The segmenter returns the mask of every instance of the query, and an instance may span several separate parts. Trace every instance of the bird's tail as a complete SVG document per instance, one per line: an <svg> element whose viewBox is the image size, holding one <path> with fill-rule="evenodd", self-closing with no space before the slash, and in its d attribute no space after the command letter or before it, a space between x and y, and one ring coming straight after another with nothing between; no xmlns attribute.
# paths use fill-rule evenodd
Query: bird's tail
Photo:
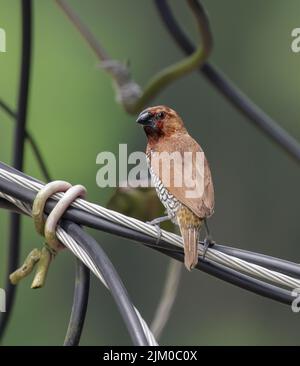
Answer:
<svg viewBox="0 0 300 366"><path fill-rule="evenodd" d="M197 265L198 261L198 245L199 229L200 228L195 226L191 227L180 226L181 234L183 239L184 247L184 262L187 269L190 270L194 268Z"/></svg>
<svg viewBox="0 0 300 366"><path fill-rule="evenodd" d="M182 207L177 211L176 216L177 220L183 240L184 246L184 260L186 268L189 270L193 269L198 263L198 243L199 231L203 220L194 214L191 210L186 207L182 205Z"/></svg>

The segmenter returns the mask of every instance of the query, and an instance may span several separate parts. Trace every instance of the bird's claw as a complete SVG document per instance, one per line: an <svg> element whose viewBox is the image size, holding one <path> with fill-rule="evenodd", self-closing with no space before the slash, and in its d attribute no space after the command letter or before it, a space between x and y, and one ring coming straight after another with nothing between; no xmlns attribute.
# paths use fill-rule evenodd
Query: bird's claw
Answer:
<svg viewBox="0 0 300 366"><path fill-rule="evenodd" d="M155 227L157 231L158 234L157 239L155 244L158 245L160 240L162 236L162 231L156 219L155 219L151 221L147 221L146 223Z"/></svg>
<svg viewBox="0 0 300 366"><path fill-rule="evenodd" d="M156 245L159 244L160 238L161 240L162 232L162 231L160 227L160 224L163 222L170 220L169 216L167 215L168 216L164 216L156 218L150 221L147 221L146 223L155 227L158 233L157 242L156 240Z"/></svg>
<svg viewBox="0 0 300 366"><path fill-rule="evenodd" d="M215 243L212 238L209 235L205 237L203 247L203 252L202 259L205 260L205 258L208 248L212 247Z"/></svg>

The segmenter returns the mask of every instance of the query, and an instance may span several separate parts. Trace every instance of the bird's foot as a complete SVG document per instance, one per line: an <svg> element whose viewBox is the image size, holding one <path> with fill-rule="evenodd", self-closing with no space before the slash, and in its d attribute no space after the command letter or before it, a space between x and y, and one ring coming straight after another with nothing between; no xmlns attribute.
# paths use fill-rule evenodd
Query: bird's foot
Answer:
<svg viewBox="0 0 300 366"><path fill-rule="evenodd" d="M163 222L170 220L170 217L168 216L161 216L163 217L159 217L147 222L148 224L153 225L158 225L162 223Z"/></svg>
<svg viewBox="0 0 300 366"><path fill-rule="evenodd" d="M204 240L204 242L203 247L204 245L202 259L205 260L205 258L208 248L214 247L213 246L215 243L210 235L207 235Z"/></svg>
<svg viewBox="0 0 300 366"><path fill-rule="evenodd" d="M160 238L161 240L162 232L162 231L160 227L160 224L165 221L170 220L169 216L162 216L164 217L159 217L151 221L147 221L146 223L155 227L157 231L158 235L156 242L156 245L159 244Z"/></svg>

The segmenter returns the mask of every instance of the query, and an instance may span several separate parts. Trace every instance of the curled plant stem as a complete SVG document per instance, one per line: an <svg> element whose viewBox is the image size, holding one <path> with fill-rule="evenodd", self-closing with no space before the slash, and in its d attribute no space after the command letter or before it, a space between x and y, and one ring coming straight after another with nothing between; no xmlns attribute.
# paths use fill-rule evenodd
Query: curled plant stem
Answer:
<svg viewBox="0 0 300 366"><path fill-rule="evenodd" d="M45 283L50 263L52 259L52 255L49 249L45 246L41 249L40 258L37 265L37 268L35 276L31 286L32 289L35 289L43 287Z"/></svg>
<svg viewBox="0 0 300 366"><path fill-rule="evenodd" d="M148 83L143 91L140 87L131 77L128 66L116 60L111 59L103 47L98 41L76 13L68 4L65 0L56 0L56 2L95 53L100 60L102 68L106 70L112 77L117 96L117 100L129 114L136 114L141 110L160 92L168 85L183 76L200 67L209 56L212 46L212 37L207 16L203 7L197 0L186 0L196 20L201 40L198 46L193 53L185 58L185 59L170 66L157 73Z"/></svg>
<svg viewBox="0 0 300 366"><path fill-rule="evenodd" d="M26 258L23 265L9 276L11 283L15 285L19 283L22 279L28 276L33 270L37 264L37 269L31 287L33 289L39 288L43 287L45 282L49 267L51 261L53 256L51 252L48 248L46 244L41 250L36 248L32 250Z"/></svg>
<svg viewBox="0 0 300 366"><path fill-rule="evenodd" d="M197 22L197 25L201 40L193 53L181 61L174 64L164 69L152 78L146 86L141 97L136 102L134 105L124 106L128 113L135 114L137 113L152 99L163 89L169 84L183 76L199 68L207 59L212 49L212 37L207 16L203 7L197 0L186 0L195 17Z"/></svg>
<svg viewBox="0 0 300 366"><path fill-rule="evenodd" d="M182 61L168 67L161 71L156 75L152 78L146 86L143 93L136 103L132 104L124 104L124 107L129 114L136 114L142 110L155 96L169 84L184 75L192 71L199 66L204 59L202 49L197 49L193 54Z"/></svg>
<svg viewBox="0 0 300 366"><path fill-rule="evenodd" d="M116 93L116 99L126 110L126 105L132 105L139 99L142 93L140 86L132 79L128 66L128 65L117 60L113 60L101 44L95 37L88 27L82 21L79 16L69 4L64 0L54 0L58 6L64 13L96 55L101 62L100 66L112 77L113 83Z"/></svg>
<svg viewBox="0 0 300 366"><path fill-rule="evenodd" d="M12 284L14 285L18 284L21 280L29 275L32 271L37 262L39 261L41 256L41 252L39 249L35 248L29 254L26 258L22 266L11 274L9 278Z"/></svg>

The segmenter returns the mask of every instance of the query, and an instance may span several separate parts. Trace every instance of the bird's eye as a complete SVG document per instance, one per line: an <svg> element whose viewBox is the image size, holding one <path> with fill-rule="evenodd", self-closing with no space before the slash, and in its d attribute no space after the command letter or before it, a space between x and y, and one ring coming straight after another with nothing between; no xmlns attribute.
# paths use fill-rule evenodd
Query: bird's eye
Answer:
<svg viewBox="0 0 300 366"><path fill-rule="evenodd" d="M157 118L159 119L163 119L165 116L165 112L160 112L157 114Z"/></svg>

